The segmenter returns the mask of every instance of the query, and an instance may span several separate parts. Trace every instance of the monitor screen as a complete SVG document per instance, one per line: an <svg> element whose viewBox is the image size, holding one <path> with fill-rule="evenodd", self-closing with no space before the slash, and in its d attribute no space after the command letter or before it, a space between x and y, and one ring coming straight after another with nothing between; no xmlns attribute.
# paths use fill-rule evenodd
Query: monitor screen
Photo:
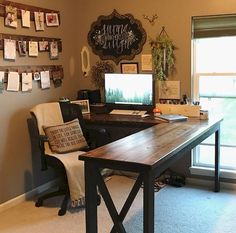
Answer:
<svg viewBox="0 0 236 233"><path fill-rule="evenodd" d="M132 105L139 105L152 106L154 101L153 92L153 74L118 74L110 73L105 75L105 104Z"/></svg>

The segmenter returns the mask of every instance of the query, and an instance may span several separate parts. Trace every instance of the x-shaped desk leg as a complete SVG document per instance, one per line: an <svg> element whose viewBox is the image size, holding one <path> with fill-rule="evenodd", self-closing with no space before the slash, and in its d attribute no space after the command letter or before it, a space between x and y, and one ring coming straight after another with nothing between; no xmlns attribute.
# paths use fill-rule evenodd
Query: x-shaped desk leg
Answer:
<svg viewBox="0 0 236 233"><path fill-rule="evenodd" d="M123 221L125 218L139 190L144 181L144 197L149 197L154 200L154 193L153 184L151 187L153 188L148 188L150 182L148 176L141 173L138 177L129 194L119 214L116 209L108 189L98 168L96 166L85 164L85 169L86 189L86 232L93 233L97 233L97 208L94 200L96 200L96 185L97 185L106 205L110 215L113 221L114 225L110 233L116 233L114 232L123 233L127 233L123 225ZM144 218L144 232L152 232L148 230L150 228L149 224L151 223L149 218L150 214L147 214L148 218ZM144 214L150 212L150 205L148 200L146 204L144 200ZM151 213L153 212L153 206L151 206ZM145 231L146 227L148 231ZM145 209L145 205L147 206Z"/></svg>
<svg viewBox="0 0 236 233"><path fill-rule="evenodd" d="M111 233L119 232L121 233L126 232L124 227L122 223L126 216L142 184L143 176L139 175L126 201L119 214L118 213L115 207L110 194L98 169L96 169L97 182L101 195L102 193L103 198L111 217L113 221L114 225L111 231Z"/></svg>

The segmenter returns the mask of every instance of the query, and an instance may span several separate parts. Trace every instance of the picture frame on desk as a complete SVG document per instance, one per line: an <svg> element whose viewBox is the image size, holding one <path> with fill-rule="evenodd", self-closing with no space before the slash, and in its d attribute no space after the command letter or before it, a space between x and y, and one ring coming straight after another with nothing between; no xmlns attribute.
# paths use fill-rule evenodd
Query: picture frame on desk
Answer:
<svg viewBox="0 0 236 233"><path fill-rule="evenodd" d="M86 114L90 113L90 111L89 100L87 99L83 100L79 100L71 101L71 103L78 104L82 107L81 108L82 114Z"/></svg>
<svg viewBox="0 0 236 233"><path fill-rule="evenodd" d="M130 63L122 63L120 64L121 68L121 73L130 74L137 74L138 72L138 64L137 62L134 62Z"/></svg>
<svg viewBox="0 0 236 233"><path fill-rule="evenodd" d="M159 99L173 100L177 100L180 99L180 81L178 80L176 81L159 81L158 83L158 87Z"/></svg>

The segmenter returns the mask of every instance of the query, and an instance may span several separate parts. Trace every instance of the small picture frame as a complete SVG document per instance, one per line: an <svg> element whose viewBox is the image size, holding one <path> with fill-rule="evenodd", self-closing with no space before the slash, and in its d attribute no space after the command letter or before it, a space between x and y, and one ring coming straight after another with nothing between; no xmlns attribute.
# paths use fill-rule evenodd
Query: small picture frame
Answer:
<svg viewBox="0 0 236 233"><path fill-rule="evenodd" d="M59 26L59 21L58 14L56 13L46 13L46 24L48 27Z"/></svg>
<svg viewBox="0 0 236 233"><path fill-rule="evenodd" d="M41 52L45 51L49 51L49 42L47 41L39 41L39 51Z"/></svg>
<svg viewBox="0 0 236 233"><path fill-rule="evenodd" d="M149 71L151 72L153 70L152 65L152 55L150 54L142 54L141 57L141 70L144 71Z"/></svg>
<svg viewBox="0 0 236 233"><path fill-rule="evenodd" d="M44 31L44 12L34 12L35 26L36 31Z"/></svg>
<svg viewBox="0 0 236 233"><path fill-rule="evenodd" d="M26 41L18 41L18 48L19 56L26 56L27 52L27 45Z"/></svg>
<svg viewBox="0 0 236 233"><path fill-rule="evenodd" d="M120 64L121 68L121 73L130 74L137 74L138 72L138 64L137 62L134 62L130 63L122 63Z"/></svg>
<svg viewBox="0 0 236 233"><path fill-rule="evenodd" d="M78 104L82 107L81 108L82 114L86 114L90 113L89 100L87 99L83 100L79 100L71 101L71 103Z"/></svg>
<svg viewBox="0 0 236 233"><path fill-rule="evenodd" d="M5 11L5 26L15 28L17 28L17 8L10 5L8 6L6 6Z"/></svg>
<svg viewBox="0 0 236 233"><path fill-rule="evenodd" d="M36 81L40 80L40 72L37 72L37 71L33 73L33 79Z"/></svg>
<svg viewBox="0 0 236 233"><path fill-rule="evenodd" d="M49 55L50 59L57 59L59 58L59 54L58 43L57 41L52 41L50 42L49 43Z"/></svg>
<svg viewBox="0 0 236 233"><path fill-rule="evenodd" d="M38 55L38 42L36 41L29 41L28 44L29 47L28 48L29 51L28 52L30 57L37 57Z"/></svg>
<svg viewBox="0 0 236 233"><path fill-rule="evenodd" d="M174 100L180 99L180 81L178 80L176 81L159 81L158 84L158 94L159 99Z"/></svg>

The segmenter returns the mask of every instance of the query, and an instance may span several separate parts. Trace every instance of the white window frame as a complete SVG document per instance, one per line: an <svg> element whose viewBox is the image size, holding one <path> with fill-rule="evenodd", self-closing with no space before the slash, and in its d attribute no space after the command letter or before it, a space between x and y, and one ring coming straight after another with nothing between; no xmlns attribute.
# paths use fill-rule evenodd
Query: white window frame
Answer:
<svg viewBox="0 0 236 233"><path fill-rule="evenodd" d="M190 170L191 174L205 176L214 176L214 167L206 166L208 165L201 164L197 162L198 158L199 148L197 145L191 152L191 165ZM236 73L195 73L193 76L193 81L192 79L193 87L192 96L194 100L200 99L199 98L199 77L202 76L236 76ZM224 178L232 179L236 179L236 172L235 170L225 169L220 169L221 173L220 176ZM206 145L208 144L203 144Z"/></svg>

